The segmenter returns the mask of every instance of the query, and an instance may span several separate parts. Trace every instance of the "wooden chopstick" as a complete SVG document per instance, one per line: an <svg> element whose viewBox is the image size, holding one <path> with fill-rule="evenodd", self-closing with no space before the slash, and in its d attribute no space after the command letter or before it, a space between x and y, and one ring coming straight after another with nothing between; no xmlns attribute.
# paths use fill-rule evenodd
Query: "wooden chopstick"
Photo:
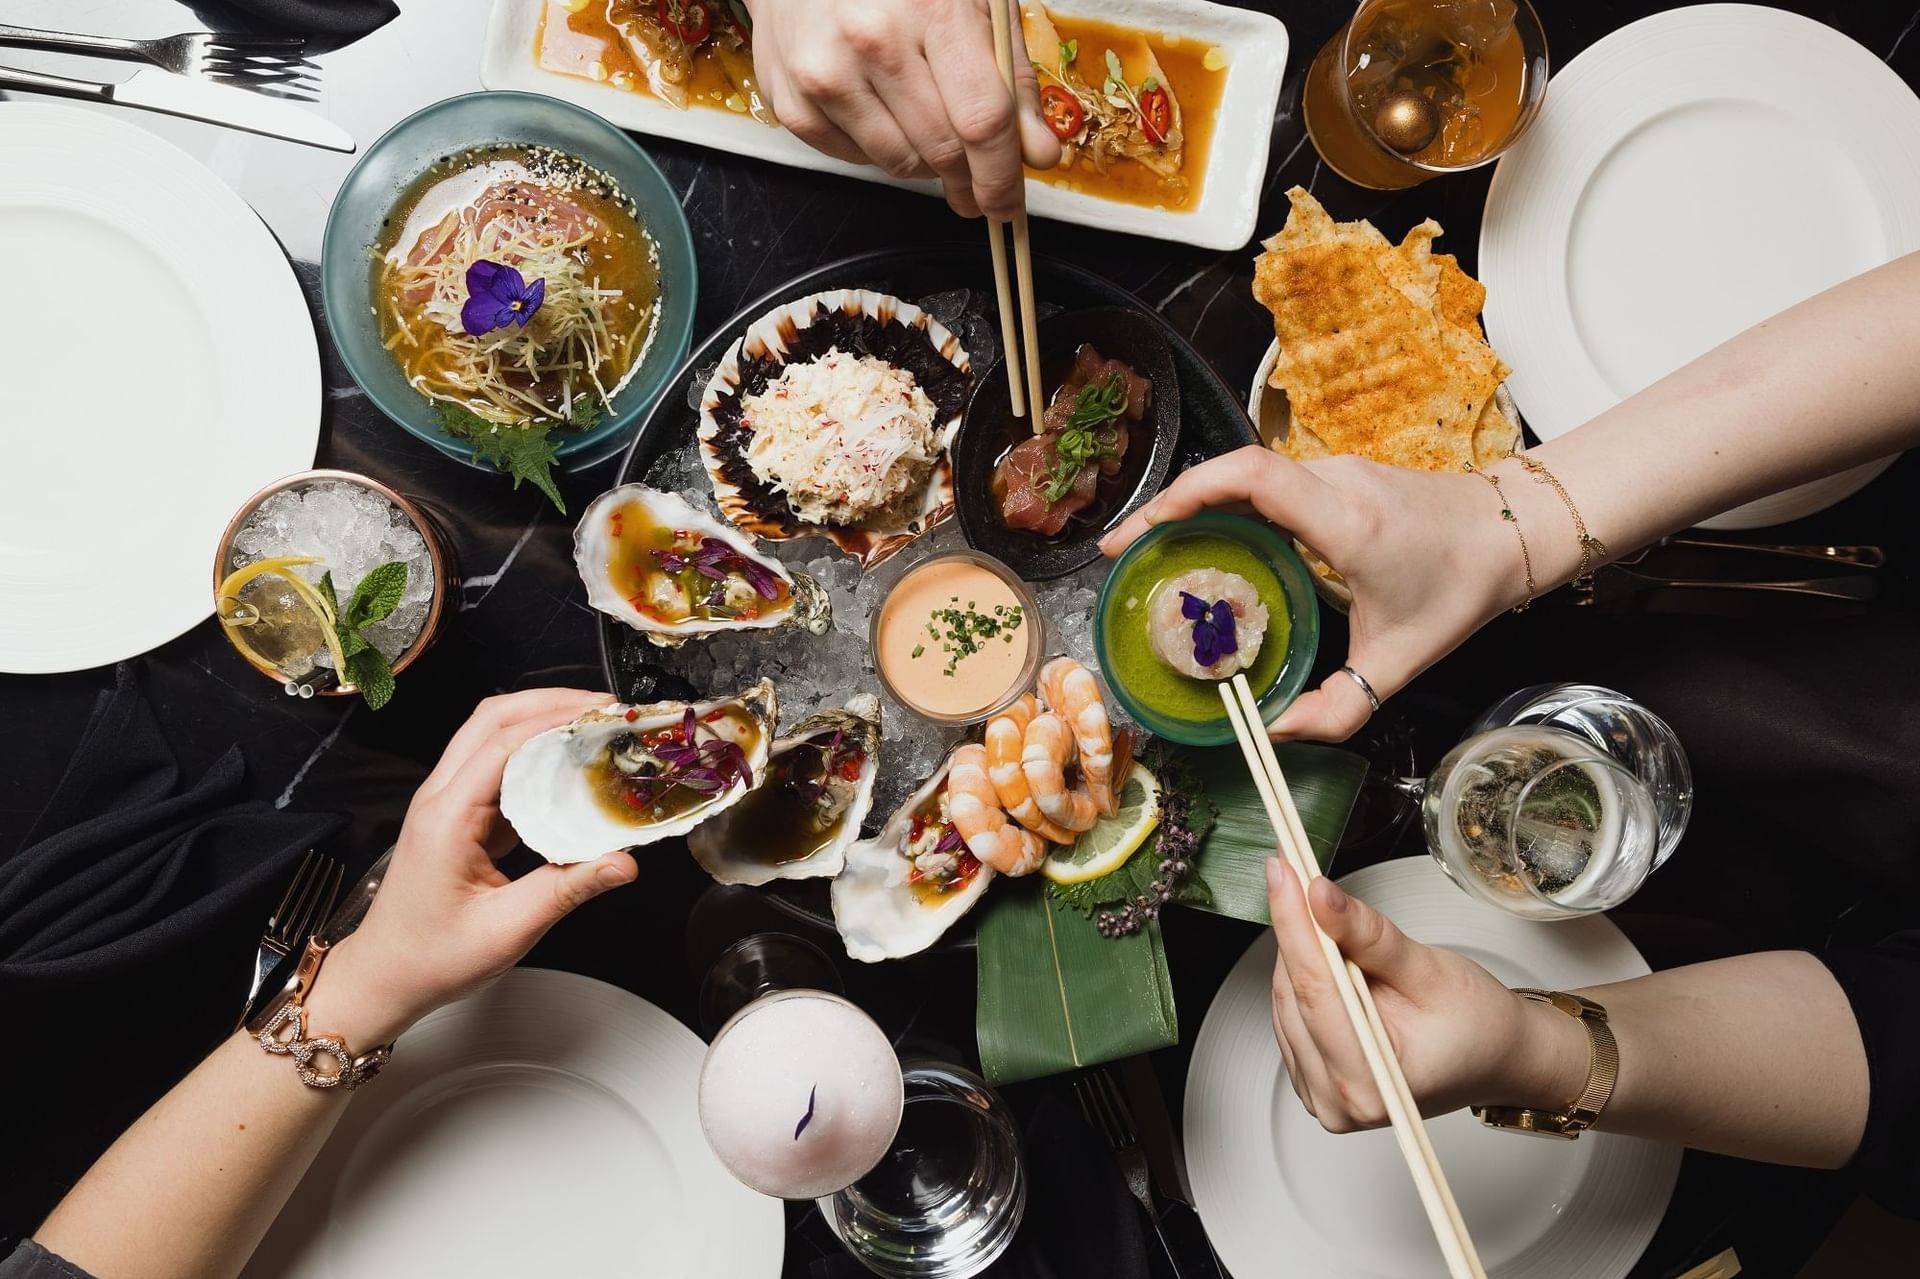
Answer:
<svg viewBox="0 0 1920 1279"><path fill-rule="evenodd" d="M1678 1279L1732 1279L1742 1273L1742 1267L1734 1249L1729 1248L1681 1275Z"/></svg>
<svg viewBox="0 0 1920 1279"><path fill-rule="evenodd" d="M1396 1139L1453 1279L1484 1279L1485 1273L1425 1129L1363 973L1340 953L1332 939L1312 920L1314 931L1389 1118ZM1321 873L1244 674L1229 683L1220 684L1221 696L1282 851L1304 887Z"/></svg>
<svg viewBox="0 0 1920 1279"><path fill-rule="evenodd" d="M1009 285L1007 257L1000 224L987 217L986 223L995 274L1005 359L1013 417L1023 417L1031 404L1034 432L1040 433L1044 406L1040 378L1035 297L1028 220L1024 204L1024 177L1021 204L1012 221L1014 273L1020 310L1017 334L1013 308L1014 288ZM1016 92L1011 26L1006 0L989 0L996 55L1009 96Z"/></svg>

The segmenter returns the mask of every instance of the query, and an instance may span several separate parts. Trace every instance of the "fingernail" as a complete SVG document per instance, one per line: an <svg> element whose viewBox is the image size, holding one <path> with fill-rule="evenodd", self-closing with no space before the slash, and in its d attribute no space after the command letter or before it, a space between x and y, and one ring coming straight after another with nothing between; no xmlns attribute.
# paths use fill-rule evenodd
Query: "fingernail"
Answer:
<svg viewBox="0 0 1920 1279"><path fill-rule="evenodd" d="M1330 909L1336 912L1343 913L1347 910L1349 900L1347 896L1334 881L1328 878L1326 892L1326 903Z"/></svg>
<svg viewBox="0 0 1920 1279"><path fill-rule="evenodd" d="M622 868L610 864L600 866L595 873L596 882L603 888L618 887L630 881Z"/></svg>
<svg viewBox="0 0 1920 1279"><path fill-rule="evenodd" d="M1290 876L1290 869L1278 855L1267 858L1265 866L1266 878L1270 891L1276 892L1285 887Z"/></svg>

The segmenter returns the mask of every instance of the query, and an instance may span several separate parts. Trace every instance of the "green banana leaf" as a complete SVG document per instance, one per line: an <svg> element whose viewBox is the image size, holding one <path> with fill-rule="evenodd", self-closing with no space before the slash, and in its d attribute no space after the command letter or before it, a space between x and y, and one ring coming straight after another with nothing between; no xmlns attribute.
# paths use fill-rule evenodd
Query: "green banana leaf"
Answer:
<svg viewBox="0 0 1920 1279"><path fill-rule="evenodd" d="M1278 852L1275 834L1238 745L1183 750L1176 757L1201 784L1218 810L1218 818L1203 840L1195 863L1212 896L1202 909L1259 924L1270 924L1264 862ZM1368 768L1365 758L1344 750L1314 744L1285 743L1275 749L1316 857L1323 871L1328 872Z"/></svg>
<svg viewBox="0 0 1920 1279"><path fill-rule="evenodd" d="M1173 1045L1179 1037L1164 943L1157 923L1125 939L1103 938L1087 915L1051 899L1038 879L996 882L985 896L978 932L976 1037L983 1070L990 1083L1002 1084L1066 1071ZM1202 908L1251 922L1268 923L1263 862L1275 852L1275 838L1237 745L1203 750L1183 749L1172 754L1188 777L1204 786L1218 815L1202 842L1194 863L1207 888ZM1365 760L1346 751L1290 743L1279 748L1281 764L1322 867L1329 865L1366 772ZM1151 840L1135 856L1153 856Z"/></svg>
<svg viewBox="0 0 1920 1279"><path fill-rule="evenodd" d="M1104 939L1088 916L1050 903L1040 882L994 883L981 909L986 913L978 928L978 999L976 1033L984 1074L991 1084L1009 1083L1124 1057L1177 1043L1178 1029L1166 956L1157 922L1126 938Z"/></svg>

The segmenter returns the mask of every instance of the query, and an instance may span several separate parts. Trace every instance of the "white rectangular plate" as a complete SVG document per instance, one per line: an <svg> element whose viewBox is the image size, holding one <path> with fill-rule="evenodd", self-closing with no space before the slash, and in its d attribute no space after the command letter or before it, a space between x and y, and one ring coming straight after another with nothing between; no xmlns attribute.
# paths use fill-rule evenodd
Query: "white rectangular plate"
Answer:
<svg viewBox="0 0 1920 1279"><path fill-rule="evenodd" d="M1043 181L1028 179L1028 209L1033 215L1225 251L1242 248L1254 233L1270 138L1289 46L1285 25L1270 15L1199 0L1059 0L1048 8L1064 18L1092 18L1127 27L1175 35L1217 46L1227 53L1229 64L1199 201L1192 210L1174 212L1068 191ZM725 152L932 193L939 189L931 180L898 181L876 167L848 164L817 152L785 131L727 111L703 107L678 110L645 93L544 70L536 62L535 37L547 0L495 0L482 53L481 78L487 88L542 93L586 107L625 129L701 145Z"/></svg>

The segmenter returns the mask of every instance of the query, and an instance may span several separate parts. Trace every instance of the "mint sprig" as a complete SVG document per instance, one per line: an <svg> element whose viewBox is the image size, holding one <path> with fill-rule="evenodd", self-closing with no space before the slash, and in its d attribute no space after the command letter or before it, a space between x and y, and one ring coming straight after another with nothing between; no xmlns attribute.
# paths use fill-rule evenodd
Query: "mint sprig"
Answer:
<svg viewBox="0 0 1920 1279"><path fill-rule="evenodd" d="M346 663L340 678L356 686L370 709L378 710L390 701L396 686L393 671L385 656L363 635L362 630L390 616L404 593L409 574L406 563L396 561L383 564L369 571L358 583L345 610L341 609L330 571L322 574L317 589L335 617L335 630Z"/></svg>

